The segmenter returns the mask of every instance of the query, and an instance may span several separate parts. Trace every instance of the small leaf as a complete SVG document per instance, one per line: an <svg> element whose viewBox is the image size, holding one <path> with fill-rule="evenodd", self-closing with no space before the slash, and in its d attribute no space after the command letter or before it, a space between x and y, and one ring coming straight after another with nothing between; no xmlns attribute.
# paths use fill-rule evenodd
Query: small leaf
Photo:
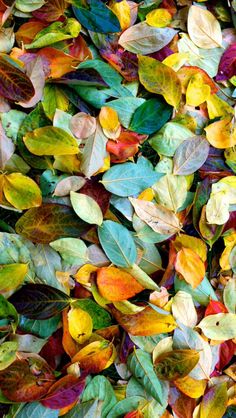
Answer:
<svg viewBox="0 0 236 418"><path fill-rule="evenodd" d="M129 128L130 129L141 134L151 134L161 129L164 124L169 120L172 114L172 108L162 100L158 98L148 100L138 107L134 113ZM156 117L158 113L158 118Z"/></svg>
<svg viewBox="0 0 236 418"><path fill-rule="evenodd" d="M82 265L87 262L89 261L88 256L88 249L84 242L81 240L77 238L63 238L50 242L50 246L56 251L59 252L62 258L66 263L74 265Z"/></svg>
<svg viewBox="0 0 236 418"><path fill-rule="evenodd" d="M130 232L122 225L112 221L106 220L98 229L98 234L100 242L105 253L112 263L120 267L128 267L132 266L135 262L137 257L137 252L134 241Z"/></svg>
<svg viewBox="0 0 236 418"><path fill-rule="evenodd" d="M236 314L236 281L234 278L230 278L232 279L229 279L224 289L223 296L224 303L226 307L230 313Z"/></svg>
<svg viewBox="0 0 236 418"><path fill-rule="evenodd" d="M195 252L188 248L183 247L177 254L175 264L175 268L177 272L181 274L188 284L189 283L194 289L200 284L203 279L205 275L205 268L204 264L200 258Z"/></svg>
<svg viewBox="0 0 236 418"><path fill-rule="evenodd" d="M179 79L176 73L173 69L169 67L157 60L152 58L143 56L139 56L139 76L141 84L149 91L152 93L159 94L163 96L167 103L178 109L182 94L181 84Z"/></svg>
<svg viewBox="0 0 236 418"><path fill-rule="evenodd" d="M72 116L72 117L70 121L70 128L72 132L76 137L80 139L87 138L90 136L95 132L96 128L96 120L94 117L82 112L80 112Z"/></svg>
<svg viewBox="0 0 236 418"><path fill-rule="evenodd" d="M207 10L197 6L191 6L189 10L188 17L188 32L191 39L198 47L206 49L216 48L222 45L222 35L220 26L219 22L212 13Z"/></svg>
<svg viewBox="0 0 236 418"><path fill-rule="evenodd" d="M50 318L60 312L68 306L70 300L68 296L60 290L50 286L41 284L28 284L23 286L10 297L9 300L14 306L19 314L21 314L30 319L46 319Z"/></svg>
<svg viewBox="0 0 236 418"><path fill-rule="evenodd" d="M30 178L19 173L13 173L5 176L4 179L3 191L6 198L14 207L21 210L30 208L40 206L42 202L42 198L41 191L37 184Z"/></svg>
<svg viewBox="0 0 236 418"><path fill-rule="evenodd" d="M23 139L26 146L29 150L32 153L39 156L46 155L58 155L56 156L65 155L72 155L78 153L78 145L75 139L64 130L53 126L47 126L35 129L34 131L31 131L26 134Z"/></svg>
<svg viewBox="0 0 236 418"><path fill-rule="evenodd" d="M132 198L129 199L133 206L137 215L148 225L156 232L163 234L173 234L179 231L181 227L179 220L175 214L170 210L160 205L155 204L151 202L146 201Z"/></svg>
<svg viewBox="0 0 236 418"><path fill-rule="evenodd" d="M236 143L236 130L234 122L234 120L230 118L232 117L228 117L217 121L210 124L205 128L204 129L206 133L206 137L210 144L214 147L220 149L228 148L233 147Z"/></svg>
<svg viewBox="0 0 236 418"><path fill-rule="evenodd" d="M0 265L0 292L4 293L14 289L18 287L23 282L28 270L28 265L26 264L14 263L16 264L12 264Z"/></svg>
<svg viewBox="0 0 236 418"><path fill-rule="evenodd" d="M192 328L196 326L198 320L197 316L197 312L194 305L191 295L186 292L182 291L180 291L176 293L176 294L173 298L171 307L174 318L178 320L185 325L190 327Z"/></svg>
<svg viewBox="0 0 236 418"><path fill-rule="evenodd" d="M9 100L16 101L27 101L31 99L35 93L33 85L28 76L27 76L21 71L1 56L0 59L0 95Z"/></svg>
<svg viewBox="0 0 236 418"><path fill-rule="evenodd" d="M221 340L225 341L236 337L236 315L232 313L218 313L220 314L210 315L201 320L198 326L202 331L206 337L216 340Z"/></svg>
<svg viewBox="0 0 236 418"><path fill-rule="evenodd" d="M101 225L103 221L103 215L99 205L98 204L93 198L89 196L82 193L78 193L71 191L70 194L70 198L72 206L77 215L84 221L90 224L92 224Z"/></svg>
<svg viewBox="0 0 236 418"><path fill-rule="evenodd" d="M197 136L192 138L186 139L183 143L179 145L175 153L173 161L174 161L173 173L176 175L188 175L193 173L197 171L204 163L207 159L210 147L208 142L205 138L200 136Z"/></svg>
<svg viewBox="0 0 236 418"><path fill-rule="evenodd" d="M214 416L214 418L222 418L226 410L227 406L227 385L226 381L218 384L211 387L210 388L203 397L203 398L200 405L200 418L209 418Z"/></svg>
<svg viewBox="0 0 236 418"><path fill-rule="evenodd" d="M4 169L6 164L9 160L13 154L15 148L13 143L11 139L7 137L7 136L3 127L2 123L0 121L0 169L2 170Z"/></svg>
<svg viewBox="0 0 236 418"><path fill-rule="evenodd" d="M18 348L18 343L16 342L11 341L9 342L3 342L0 347L0 370L4 370L14 362L16 358L16 352Z"/></svg>
<svg viewBox="0 0 236 418"><path fill-rule="evenodd" d="M85 341L89 339L92 333L93 326L93 322L91 316L85 311L79 308L72 308L68 313L68 320L69 330L70 334L74 340L76 340L79 344L83 344Z"/></svg>
<svg viewBox="0 0 236 418"><path fill-rule="evenodd" d="M155 364L154 368L157 375L160 379L168 380L172 381L187 376L194 367L195 367L199 360L199 352L195 350L176 350L168 352L162 354L155 360Z"/></svg>
<svg viewBox="0 0 236 418"><path fill-rule="evenodd" d="M139 382L144 388L147 393L154 398L157 402L162 403L162 399L163 393L162 384L157 377L154 371L153 364L152 365L151 355L142 350L139 349L134 351L134 353L129 356L127 364L128 368L132 373L134 377L136 377Z"/></svg>
<svg viewBox="0 0 236 418"><path fill-rule="evenodd" d="M156 27L165 27L169 25L171 23L172 17L171 13L169 13L167 9L162 8L158 8L151 11L146 15L146 21L148 24L148 25Z"/></svg>
<svg viewBox="0 0 236 418"><path fill-rule="evenodd" d="M128 299L134 296L140 292L144 289L135 279L131 274L113 267L104 267L97 270L97 284L99 292L102 297L111 301L120 301Z"/></svg>
<svg viewBox="0 0 236 418"><path fill-rule="evenodd" d="M164 47L172 40L176 33L175 29L169 28L158 28L150 26L145 22L141 22L125 30L122 34L119 39L119 43L124 49L136 54L140 54L145 55L158 51Z"/></svg>

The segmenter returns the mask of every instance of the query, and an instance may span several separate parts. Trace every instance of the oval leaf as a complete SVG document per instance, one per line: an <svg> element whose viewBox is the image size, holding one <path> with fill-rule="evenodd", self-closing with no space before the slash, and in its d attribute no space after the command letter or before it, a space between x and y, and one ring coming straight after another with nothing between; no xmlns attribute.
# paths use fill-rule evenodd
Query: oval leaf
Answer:
<svg viewBox="0 0 236 418"><path fill-rule="evenodd" d="M167 352L160 355L155 361L155 371L157 375L160 379L168 380L172 381L177 379L182 378L189 374L191 370L195 367L199 360L199 352L195 350L175 350L173 351Z"/></svg>
<svg viewBox="0 0 236 418"><path fill-rule="evenodd" d="M174 158L174 162L173 173L176 175L188 175L193 173L199 169L203 165L207 158L210 148L208 141L203 137L197 136L192 138L186 139L183 143L179 145L175 153Z"/></svg>
<svg viewBox="0 0 236 418"><path fill-rule="evenodd" d="M98 204L93 198L89 196L82 193L78 193L71 191L70 194L70 198L72 206L77 215L84 221L90 224L92 224L101 225L103 221L103 215L99 205Z"/></svg>

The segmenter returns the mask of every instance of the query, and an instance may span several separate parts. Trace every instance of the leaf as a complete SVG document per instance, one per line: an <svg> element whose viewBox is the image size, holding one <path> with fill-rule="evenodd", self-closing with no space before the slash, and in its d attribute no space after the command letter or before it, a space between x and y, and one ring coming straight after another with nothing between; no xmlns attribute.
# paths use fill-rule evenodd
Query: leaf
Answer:
<svg viewBox="0 0 236 418"><path fill-rule="evenodd" d="M21 314L30 319L46 319L50 318L60 312L68 306L70 300L68 296L60 290L50 286L41 284L27 284L23 286L8 299L13 305L16 309L19 314Z"/></svg>
<svg viewBox="0 0 236 418"><path fill-rule="evenodd" d="M206 101L211 97L211 88L209 84L205 84L202 76L201 73L197 73L191 77L188 84L186 92L186 104L195 107L200 105Z"/></svg>
<svg viewBox="0 0 236 418"><path fill-rule="evenodd" d="M152 137L149 142L153 149L159 153L163 155L172 157L180 144L188 138L192 138L192 131L180 124L175 122L169 122L163 126L161 130Z"/></svg>
<svg viewBox="0 0 236 418"><path fill-rule="evenodd" d="M158 28L150 26L145 22L141 22L125 30L122 34L119 39L119 43L124 49L136 54L140 54L145 55L158 51L164 47L172 40L176 33L175 29L169 28Z"/></svg>
<svg viewBox="0 0 236 418"><path fill-rule="evenodd" d="M164 27L168 26L171 22L172 18L171 13L170 13L164 8L158 8L160 9L155 9L149 12L146 16L146 21L148 24L148 25L156 27Z"/></svg>
<svg viewBox="0 0 236 418"><path fill-rule="evenodd" d="M172 315L166 314L161 314L156 311L150 307L146 307L141 311L134 314L123 314L115 308L111 308L111 312L114 317L119 324L125 329L125 331L134 336L150 336L167 332L171 332L176 328L176 324L174 319Z"/></svg>
<svg viewBox="0 0 236 418"><path fill-rule="evenodd" d="M4 370L14 362L16 358L16 353L18 346L17 342L9 341L11 342L3 342L0 347L0 370Z"/></svg>
<svg viewBox="0 0 236 418"><path fill-rule="evenodd" d="M83 177L77 176L70 176L68 177L67 177L58 182L54 191L54 196L60 196L58 197L66 196L70 194L70 191L77 191L85 185L86 181Z"/></svg>
<svg viewBox="0 0 236 418"><path fill-rule="evenodd" d="M43 1L44 0L31 0L33 1L27 0L17 0L16 3L16 8L22 12L28 13L26 12L31 12L39 8L44 4Z"/></svg>
<svg viewBox="0 0 236 418"><path fill-rule="evenodd" d="M82 398L82 402L87 402L93 399L97 399L100 404L99 413L101 418L105 418L108 414L111 409L117 402L113 388L111 384L105 376L99 375L93 378L86 387L83 393Z"/></svg>
<svg viewBox="0 0 236 418"><path fill-rule="evenodd" d="M174 281L175 289L176 291L181 290L191 294L194 300L203 305L203 306L207 306L209 302L209 298L212 298L213 300L217 300L216 294L215 293L208 279L205 276L204 278L199 285L195 288L188 284L184 280L180 280L177 275L176 277L175 275L175 283Z"/></svg>
<svg viewBox="0 0 236 418"><path fill-rule="evenodd" d="M139 408L140 404L144 399L143 397L139 396L130 396L126 398L121 400L117 403L112 408L107 416L107 418L115 418L121 414L125 417L128 418L140 418L140 415L137 415L136 412L137 408Z"/></svg>
<svg viewBox="0 0 236 418"><path fill-rule="evenodd" d="M124 226L112 221L106 220L98 229L98 234L101 245L104 251L111 262L119 267L128 267L132 266L135 262L137 257L137 252L134 241L130 232Z"/></svg>
<svg viewBox="0 0 236 418"><path fill-rule="evenodd" d="M182 176L178 176L171 174L167 174L161 178L158 182L154 184L152 188L155 193L155 198L159 204L176 213L178 209L182 207L187 197L187 183L186 178Z"/></svg>
<svg viewBox="0 0 236 418"><path fill-rule="evenodd" d="M82 374L79 378L75 376L69 374L64 376L51 386L45 397L41 400L41 404L47 408L51 409L56 410L63 408L75 402L79 397L83 391L86 381L86 376Z"/></svg>
<svg viewBox="0 0 236 418"><path fill-rule="evenodd" d="M70 128L72 132L76 137L80 139L83 138L87 138L92 135L95 132L97 123L95 118L94 117L82 112L80 112L72 116L72 117L70 121Z"/></svg>
<svg viewBox="0 0 236 418"><path fill-rule="evenodd" d="M227 118L214 122L209 125L205 128L204 129L206 133L206 137L210 144L216 148L220 149L233 147L236 143L236 129L234 125L233 120L230 119L232 118L227 117Z"/></svg>
<svg viewBox="0 0 236 418"><path fill-rule="evenodd" d="M236 337L236 333L235 329L236 323L236 315L232 313L218 313L220 314L210 315L201 320L198 326L202 331L206 337L216 340L228 340Z"/></svg>
<svg viewBox="0 0 236 418"><path fill-rule="evenodd" d="M68 237L77 237L86 231L86 224L83 222L78 220L78 218L68 206L53 204L45 204L37 208L33 208L26 212L16 223L16 232L33 241L46 244L59 238Z"/></svg>
<svg viewBox="0 0 236 418"><path fill-rule="evenodd" d="M44 86L45 84L45 77L43 65L43 61L42 61L41 57L37 57L34 59L26 64L26 72L32 83L34 88L35 92L34 96L28 101L26 102L19 102L20 106L24 108L29 108L34 106L42 99Z"/></svg>
<svg viewBox="0 0 236 418"><path fill-rule="evenodd" d="M181 91L181 84L179 79L175 71L171 68L152 58L143 56L139 56L139 76L141 84L149 91L152 93L159 94L163 96L167 103L177 109L179 106L182 94Z"/></svg>
<svg viewBox="0 0 236 418"><path fill-rule="evenodd" d="M98 374L103 370L107 368L113 363L116 356L116 350L111 342L104 340L99 341L95 341L89 344L83 348L73 357L72 361L73 363L78 362L80 363L80 367L87 373L94 373Z"/></svg>
<svg viewBox="0 0 236 418"><path fill-rule="evenodd" d="M148 100L136 109L133 115L129 129L130 129L141 134L151 134L162 128L163 125L170 119L172 112L172 108L168 104L164 103L161 99L157 98ZM156 118L157 113L159 117Z"/></svg>
<svg viewBox="0 0 236 418"><path fill-rule="evenodd" d="M29 150L33 154L41 156L44 155L72 155L78 153L78 146L76 140L63 129L51 126L47 126L35 129L34 131L26 133L23 139L26 146Z"/></svg>
<svg viewBox="0 0 236 418"><path fill-rule="evenodd" d="M70 194L70 198L72 206L77 215L84 221L90 224L95 224L100 226L102 224L103 220L103 215L99 205L98 204L93 198L82 193L78 193L71 191Z"/></svg>
<svg viewBox="0 0 236 418"><path fill-rule="evenodd" d="M191 6L189 10L188 17L188 32L191 39L198 47L206 49L216 48L222 45L222 37L220 25L218 21L211 12L200 7L196 6Z"/></svg>
<svg viewBox="0 0 236 418"><path fill-rule="evenodd" d="M211 414L214 413L214 418L221 418L224 414L226 410L227 406L227 386L226 382L222 382L211 387L203 397L200 407L200 418L209 418L213 415Z"/></svg>
<svg viewBox="0 0 236 418"><path fill-rule="evenodd" d="M98 122L95 132L91 136L87 138L81 159L81 163L80 167L81 171L85 176L89 178L97 172L102 167L104 163L104 159L106 156L106 147L107 139L102 130Z"/></svg>
<svg viewBox="0 0 236 418"><path fill-rule="evenodd" d="M87 247L83 241L79 239L75 238L62 238L55 241L50 242L50 246L55 250L60 253L60 254L62 258L68 264L80 266L89 261L88 256L88 251Z"/></svg>
<svg viewBox="0 0 236 418"><path fill-rule="evenodd" d="M93 325L92 319L90 315L85 311L79 308L72 308L68 313L68 320L69 330L70 334L74 340L76 340L79 344L83 344L85 341L89 339L92 333Z"/></svg>
<svg viewBox="0 0 236 418"><path fill-rule="evenodd" d="M18 334L13 335L15 336L11 336L11 341L12 341L18 345L18 351L22 352L39 353L47 342L47 340L45 339L39 338L34 335L30 334L26 334L22 335Z"/></svg>
<svg viewBox="0 0 236 418"><path fill-rule="evenodd" d="M141 192L155 183L161 176L160 174L155 172L152 167L143 159L145 164L136 164L128 162L123 164L118 164L109 169L103 176L102 183L107 190L119 196L126 197L137 194Z"/></svg>
<svg viewBox="0 0 236 418"><path fill-rule="evenodd" d="M4 179L3 191L6 198L14 207L21 210L30 208L40 206L42 202L42 198L41 191L36 183L30 178L19 173L13 173L5 176Z"/></svg>
<svg viewBox="0 0 236 418"><path fill-rule="evenodd" d="M200 258L195 252L188 248L183 247L177 254L175 264L175 268L177 272L181 274L188 284L189 283L194 289L200 284L203 279L205 275L205 268L204 264Z"/></svg>
<svg viewBox="0 0 236 418"><path fill-rule="evenodd" d="M179 221L177 217L172 211L168 209L163 206L155 204L151 202L146 201L132 198L129 199L133 206L137 215L155 231L161 234L173 234L179 231L181 227Z"/></svg>
<svg viewBox="0 0 236 418"><path fill-rule="evenodd" d="M141 105L145 103L145 99L138 97L122 97L122 98L110 101L107 105L109 104L109 107L113 108L118 114L119 120L122 125L126 128L129 128L132 118L135 112ZM103 105L106 106L106 104Z"/></svg>
<svg viewBox="0 0 236 418"><path fill-rule="evenodd" d="M20 360L20 359L15 360L9 367L0 373L0 386L4 395L10 400L14 402L28 402L37 400L46 394L55 379L51 369L45 360L41 356L31 357L29 354L28 358ZM37 370L37 373L34 371Z"/></svg>
<svg viewBox="0 0 236 418"><path fill-rule="evenodd" d="M103 328L108 327L111 325L111 319L110 314L93 300L88 298L86 299L79 299L75 302L73 302L71 306L76 308L80 308L85 311L91 316L93 323L93 328L96 330Z"/></svg>
<svg viewBox="0 0 236 418"><path fill-rule="evenodd" d="M236 314L236 283L235 279L231 278L232 279L229 279L224 289L223 296L224 304L230 313Z"/></svg>
<svg viewBox="0 0 236 418"><path fill-rule="evenodd" d="M183 291L180 291L176 293L176 294L173 298L171 307L173 315L176 320L178 320L185 325L190 327L192 328L196 326L198 320L196 311L191 295Z"/></svg>
<svg viewBox="0 0 236 418"><path fill-rule="evenodd" d="M189 376L185 376L184 378L175 380L174 383L177 388L183 393L189 397L195 399L200 397L204 394L206 387L207 383L206 380L198 380L194 379Z"/></svg>
<svg viewBox="0 0 236 418"><path fill-rule="evenodd" d="M64 14L65 11L68 6L68 4L66 0L51 0L50 3L43 4L42 7L41 7L33 12L33 16L41 20L49 22L54 21L55 21Z"/></svg>
<svg viewBox="0 0 236 418"><path fill-rule="evenodd" d="M75 2L75 6L73 6L73 10L76 17L79 21L85 28L94 32L105 33L116 32L120 32L121 29L119 21L115 14L99 0L91 0L89 4L90 5L90 9L82 7L79 2Z"/></svg>
<svg viewBox="0 0 236 418"><path fill-rule="evenodd" d="M0 59L0 94L5 98L11 101L27 101L31 99L35 93L33 85L28 76L27 76L21 71L7 60L1 56Z"/></svg>
<svg viewBox="0 0 236 418"><path fill-rule="evenodd" d="M44 407L41 403L37 402L33 402L25 405L22 410L18 413L17 414L17 418L31 418L32 416L35 418L57 418L58 416L58 411L52 410L49 409Z"/></svg>
<svg viewBox="0 0 236 418"><path fill-rule="evenodd" d="M56 315L58 316L54 316L51 318L47 319L47 321L43 320L31 320L23 316L20 316L19 325L21 329L25 332L31 332L42 338L47 338L51 336L56 330L60 321L60 315Z"/></svg>
<svg viewBox="0 0 236 418"><path fill-rule="evenodd" d="M129 273L138 281L140 285L146 289L156 290L160 290L158 285L154 282L144 270L139 266L135 264L133 266L125 269L128 273ZM141 262L140 265L142 264Z"/></svg>
<svg viewBox="0 0 236 418"><path fill-rule="evenodd" d="M97 270L97 284L99 292L103 298L113 301L120 301L128 299L132 297L141 292L144 288L137 282L133 276L126 272L118 269L114 267L104 267Z"/></svg>
<svg viewBox="0 0 236 418"><path fill-rule="evenodd" d="M15 263L13 264L0 265L0 292L4 293L13 290L19 286L23 282L28 270L28 265L26 264Z"/></svg>
<svg viewBox="0 0 236 418"><path fill-rule="evenodd" d="M154 367L157 376L161 379L173 381L174 380L185 377L195 367L199 360L199 355L198 351L194 350L176 350L168 352L162 354L155 360Z"/></svg>
<svg viewBox="0 0 236 418"><path fill-rule="evenodd" d="M235 69L235 61L236 43L234 43L228 47L221 57L218 69L218 72L216 76L216 81L222 81L227 80L236 74L235 73L234 67Z"/></svg>
<svg viewBox="0 0 236 418"><path fill-rule="evenodd" d="M0 123L0 169L3 170L4 170L6 164L9 160L14 152L15 147L11 139L7 136L3 127L2 123Z"/></svg>
<svg viewBox="0 0 236 418"><path fill-rule="evenodd" d="M163 393L162 385L155 374L150 354L139 349L134 351L134 353L129 356L127 364L128 365L128 369L132 372L133 376L137 378L140 384L144 387L146 392L156 400L160 403L162 403L162 399Z"/></svg>
<svg viewBox="0 0 236 418"><path fill-rule="evenodd" d="M196 136L185 140L182 144L179 145L175 153L174 158L174 166L173 170L175 175L186 175L191 174L198 170L202 166L206 160L208 156L209 150L210 148L208 143L205 138L200 136Z"/></svg>

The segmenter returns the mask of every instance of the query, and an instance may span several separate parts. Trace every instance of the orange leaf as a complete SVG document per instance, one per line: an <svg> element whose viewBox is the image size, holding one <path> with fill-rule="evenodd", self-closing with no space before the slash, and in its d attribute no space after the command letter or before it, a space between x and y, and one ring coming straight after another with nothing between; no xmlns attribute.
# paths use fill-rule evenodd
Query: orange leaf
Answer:
<svg viewBox="0 0 236 418"><path fill-rule="evenodd" d="M114 345L108 341L103 340L101 341L96 341L92 342L80 350L72 359L72 363L79 362L80 367L88 373L99 373L103 370L110 366L113 362L116 356L116 351Z"/></svg>
<svg viewBox="0 0 236 418"><path fill-rule="evenodd" d="M66 309L62 312L63 326L63 331L62 344L65 351L71 358L77 353L78 349L77 345L71 336L69 332L68 321L68 310L70 309Z"/></svg>
<svg viewBox="0 0 236 418"><path fill-rule="evenodd" d="M15 35L16 36L16 40L19 45L20 45L22 41L24 44L28 44L32 42L38 32L47 27L47 24L41 21L30 21L21 25Z"/></svg>
<svg viewBox="0 0 236 418"><path fill-rule="evenodd" d="M111 162L115 163L120 162L126 161L129 158L133 156L137 153L139 148L139 144L143 142L147 137L146 135L140 135L134 132L127 131L123 131L117 139L116 141L108 140L106 147L107 151L111 154Z"/></svg>
<svg viewBox="0 0 236 418"><path fill-rule="evenodd" d="M134 296L138 293L145 289L137 282L135 278L128 273L118 269L114 267L103 267L97 270L97 284L99 292L103 298L113 301L120 301L128 299Z"/></svg>
<svg viewBox="0 0 236 418"><path fill-rule="evenodd" d="M172 331L176 328L176 324L174 319L172 315L161 314L156 311L150 307L146 307L141 311L135 314L122 314L120 311L113 307L111 307L111 312L114 317L119 324L125 329L125 331L135 336L149 336L153 335Z"/></svg>
<svg viewBox="0 0 236 418"><path fill-rule="evenodd" d="M221 149L228 148L230 148L236 145L236 130L234 121L230 117L222 120L220 120L209 125L205 128L206 133L206 137L209 142L213 147Z"/></svg>
<svg viewBox="0 0 236 418"><path fill-rule="evenodd" d="M49 62L49 66L51 73L50 72L50 77L55 78L59 78L63 76L65 74L69 72L74 71L76 66L77 66L80 61L72 56L67 54L60 50L50 47L47 47L43 48L38 51L38 55L39 55L46 58Z"/></svg>
<svg viewBox="0 0 236 418"><path fill-rule="evenodd" d="M183 248L177 253L175 264L175 268L177 272L181 274L187 283L191 284L193 288L197 287L201 282L205 275L205 266L198 254L197 254L189 248Z"/></svg>
<svg viewBox="0 0 236 418"><path fill-rule="evenodd" d="M204 83L205 84L209 85L211 89L211 94L213 94L217 93L218 89L217 85L214 82L204 70L199 68L200 67L192 66L184 66L178 70L177 74L181 82L182 88L182 92L185 93L189 82L192 77L196 75L201 75Z"/></svg>

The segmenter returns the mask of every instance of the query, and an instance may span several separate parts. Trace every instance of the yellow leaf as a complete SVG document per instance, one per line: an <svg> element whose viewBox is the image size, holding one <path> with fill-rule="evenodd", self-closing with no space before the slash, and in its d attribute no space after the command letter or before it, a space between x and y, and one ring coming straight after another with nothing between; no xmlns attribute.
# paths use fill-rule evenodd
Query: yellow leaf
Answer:
<svg viewBox="0 0 236 418"><path fill-rule="evenodd" d="M55 160L53 164L53 168L69 174L76 173L80 171L80 162L77 155L65 155L61 156L55 156Z"/></svg>
<svg viewBox="0 0 236 418"><path fill-rule="evenodd" d="M210 95L208 99L207 100L207 107L210 120L211 119L213 119L217 117L221 117L225 118L231 114L233 115L234 113L233 109L230 105L215 94L214 95Z"/></svg>
<svg viewBox="0 0 236 418"><path fill-rule="evenodd" d="M197 380L192 378L188 375L184 377L185 378L175 380L174 383L175 385L180 391L186 395L191 398L197 398L201 397L204 393L206 388L207 382L206 380Z"/></svg>
<svg viewBox="0 0 236 418"><path fill-rule="evenodd" d="M116 131L120 124L119 121L117 112L114 109L107 106L105 106L101 108L99 115L99 121L103 129L110 131Z"/></svg>
<svg viewBox="0 0 236 418"><path fill-rule="evenodd" d="M120 23L120 24L122 31L126 29L130 26L131 22L131 13L129 3L125 0L123 0L119 2L114 2L110 7L110 8L117 17Z"/></svg>
<svg viewBox="0 0 236 418"><path fill-rule="evenodd" d="M207 258L207 247L205 243L200 239L195 237L184 234L179 234L181 235L177 236L174 242L174 246L177 251L184 247L192 250L197 254L199 255L203 262L205 262Z"/></svg>
<svg viewBox="0 0 236 418"><path fill-rule="evenodd" d="M173 106L177 109L179 106L182 94L181 92L182 90L180 81L175 71L171 68L155 59L145 56L138 56L139 64L139 75L140 81L147 90L153 93L162 95L169 104Z"/></svg>
<svg viewBox="0 0 236 418"><path fill-rule="evenodd" d="M200 405L200 418L222 418L226 410L227 406L227 383L225 382L221 382L223 383L220 383L210 387L210 388L205 395L204 395Z"/></svg>
<svg viewBox="0 0 236 418"><path fill-rule="evenodd" d="M181 67L187 63L189 58L189 54L187 53L174 53L165 58L162 62L164 64L173 69L174 71L178 71Z"/></svg>
<svg viewBox="0 0 236 418"><path fill-rule="evenodd" d="M201 75L202 74L196 74L191 77L187 87L186 96L186 104L192 106L196 107L205 102L210 96L211 92L211 88L209 85L205 84Z"/></svg>
<svg viewBox="0 0 236 418"><path fill-rule="evenodd" d="M74 277L77 282L83 285L90 285L90 279L91 273L96 272L98 268L99 267L94 266L91 264L86 264L82 266L73 277Z"/></svg>
<svg viewBox="0 0 236 418"><path fill-rule="evenodd" d="M13 174L6 175L3 187L3 190L5 197L10 204L16 208L22 210L30 208L40 206L42 202L42 198L41 191L37 184L30 178L19 173L11 173Z"/></svg>
<svg viewBox="0 0 236 418"><path fill-rule="evenodd" d="M83 344L85 341L89 339L92 333L93 325L92 319L90 315L85 311L79 308L72 308L68 313L68 322L69 332L73 339L79 343L79 344Z"/></svg>
<svg viewBox="0 0 236 418"><path fill-rule="evenodd" d="M0 293L8 292L9 291L17 288L23 282L28 270L28 265L26 264L14 263L16 264L12 264L0 265Z"/></svg>
<svg viewBox="0 0 236 418"><path fill-rule="evenodd" d="M229 261L229 257L231 252L233 248L236 244L236 231L228 236L224 237L224 240L225 248L221 255L219 262L220 266L222 269L223 270L230 270L231 268Z"/></svg>
<svg viewBox="0 0 236 418"><path fill-rule="evenodd" d="M209 125L205 128L206 133L206 137L210 144L216 148L222 149L227 148L233 147L236 143L236 128L234 123L232 119L230 118L225 118L225 119L215 122Z"/></svg>
<svg viewBox="0 0 236 418"><path fill-rule="evenodd" d="M171 14L167 10L163 8L159 8L151 11L146 15L146 21L148 24L148 25L156 27L165 27L171 23L172 18Z"/></svg>
<svg viewBox="0 0 236 418"><path fill-rule="evenodd" d="M108 154L107 157L104 158L104 162L103 166L94 174L96 175L100 173L102 173L106 171L110 168L110 154Z"/></svg>
<svg viewBox="0 0 236 418"><path fill-rule="evenodd" d="M149 189L145 189L143 192L142 191L138 197L138 199L142 200L151 201L154 199L154 192L152 188L147 188Z"/></svg>
<svg viewBox="0 0 236 418"><path fill-rule="evenodd" d="M192 250L188 248L183 248L178 252L175 263L175 268L177 272L181 274L187 283L191 284L192 287L195 288L200 284L203 279L205 275L205 267L203 262L199 256Z"/></svg>

